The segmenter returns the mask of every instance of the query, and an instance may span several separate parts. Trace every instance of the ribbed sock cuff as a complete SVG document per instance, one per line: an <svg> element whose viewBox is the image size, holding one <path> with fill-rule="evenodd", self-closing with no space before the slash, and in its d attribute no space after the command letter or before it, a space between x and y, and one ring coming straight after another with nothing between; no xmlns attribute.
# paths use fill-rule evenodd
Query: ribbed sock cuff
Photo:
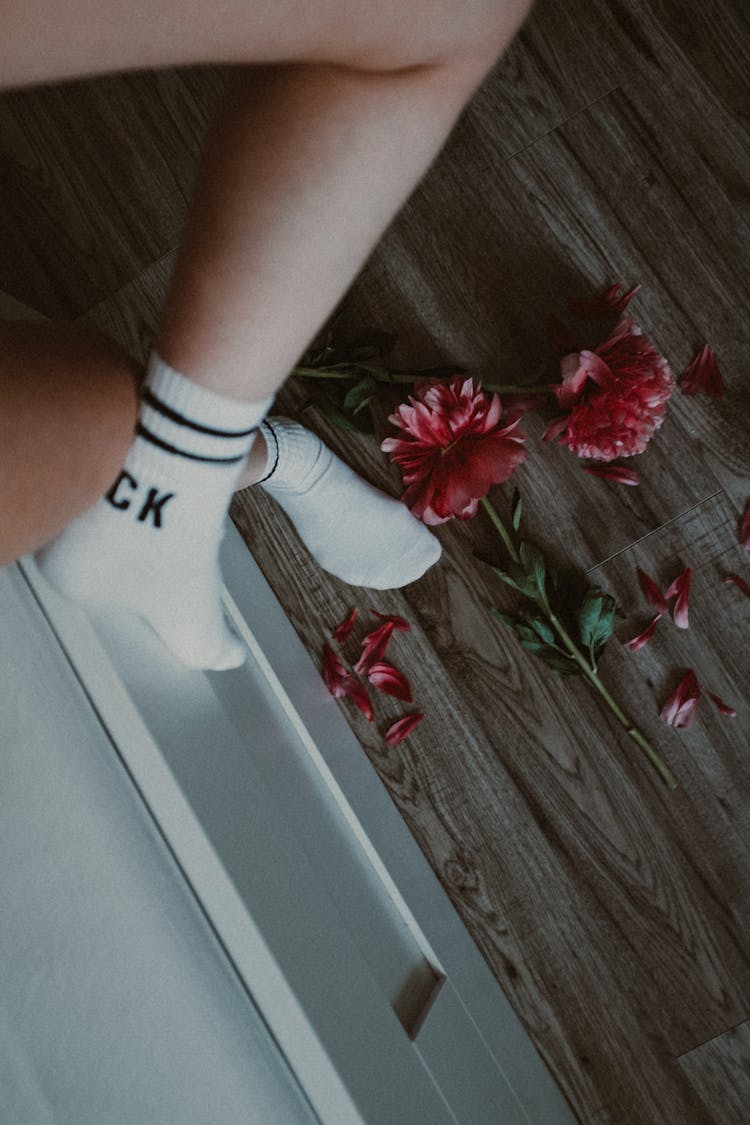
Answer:
<svg viewBox="0 0 750 1125"><path fill-rule="evenodd" d="M307 488L325 467L332 454L316 435L298 423L286 418L275 416L265 420L260 429L268 447L268 458L265 475L256 483L262 484L270 491L295 491Z"/></svg>
<svg viewBox="0 0 750 1125"><path fill-rule="evenodd" d="M163 451L192 462L220 465L241 464L252 446L261 423L272 405L275 396L256 402L237 399L218 393L193 381L170 367L154 351L151 356L143 389L136 434Z"/></svg>

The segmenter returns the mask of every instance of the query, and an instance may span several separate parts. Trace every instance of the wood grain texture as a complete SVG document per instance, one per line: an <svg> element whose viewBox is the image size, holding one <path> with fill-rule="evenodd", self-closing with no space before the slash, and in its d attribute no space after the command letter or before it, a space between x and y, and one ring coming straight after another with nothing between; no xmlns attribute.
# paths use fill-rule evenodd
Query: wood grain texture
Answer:
<svg viewBox="0 0 750 1125"><path fill-rule="evenodd" d="M501 383L532 379L549 357L543 331L545 313L607 281L643 282L632 312L679 373L705 339L718 353L728 388L720 402L674 394L666 422L637 466L643 484L627 490L587 477L569 451L539 442L543 419L528 417L529 458L515 478L525 497L524 529L558 564L574 566L614 596L621 612L602 666L603 679L661 749L681 782L674 794L664 791L620 729L580 682L554 679L490 617L490 607L511 609L514 597L472 553L501 559L499 541L483 519L437 527L444 557L423 579L400 591L351 589L317 568L281 511L262 490L245 490L233 502L233 519L319 667L323 640L354 604L364 623L341 653L353 663L370 609L405 614L413 631L395 636L388 654L409 678L424 722L405 743L388 750L382 734L406 708L379 694L373 725L340 700L351 727L582 1122L597 1125L732 1125L750 1018L750 710L750 600L721 580L730 571L750 577L750 558L737 544L738 517L750 488L748 428L750 253L750 16L738 0L541 1L520 37L478 92L439 159L381 242L338 310L345 335L376 328L397 333L394 367L454 364ZM153 338L201 130L215 93L211 78L191 72L70 87L27 101L0 99L0 131L13 167L2 254L2 288L43 311L81 311L143 361ZM378 439L335 429L322 413L310 382L289 379L273 408L303 421L376 486L398 496L400 479L378 449ZM638 564L665 585L687 564L694 570L689 631L663 620L649 646L632 655L622 645L649 617L634 574ZM723 719L704 698L694 727L678 734L659 722L658 710L686 668L737 708L737 719ZM85 160L59 154L56 128L90 134ZM135 108L148 102L144 134L134 132ZM395 393L376 412L381 437ZM499 488L491 498L506 513L511 488Z"/></svg>
<svg viewBox="0 0 750 1125"><path fill-rule="evenodd" d="M722 1125L744 1125L747 1119L750 1102L750 1022L746 1021L712 1040L696 1048L679 1060L680 1065L702 1098L706 1105L720 1105L722 1109Z"/></svg>
<svg viewBox="0 0 750 1125"><path fill-rule="evenodd" d="M135 276L178 241L206 123L215 106L222 82L216 70L205 70L117 76L7 94L0 98L0 288L49 316L79 316Z"/></svg>

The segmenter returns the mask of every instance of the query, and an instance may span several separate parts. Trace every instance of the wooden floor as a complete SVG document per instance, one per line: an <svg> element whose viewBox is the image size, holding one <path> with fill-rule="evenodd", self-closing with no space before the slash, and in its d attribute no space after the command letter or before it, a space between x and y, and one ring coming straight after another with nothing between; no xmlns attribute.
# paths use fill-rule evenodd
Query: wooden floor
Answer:
<svg viewBox="0 0 750 1125"><path fill-rule="evenodd" d="M420 581L401 591L379 593L348 587L318 570L270 499L258 490L245 491L232 512L247 542L316 662L329 630L352 605L407 615L413 626L391 649L428 718L409 740L388 751L381 734L400 706L379 697L381 720L371 727L346 701L342 705L352 728L581 1121L593 1125L740 1125L750 1118L750 600L720 580L729 571L750 576L750 558L737 544L738 517L750 489L750 12L741 0L541 0L518 41L482 86L436 165L388 232L340 308L345 331L375 328L399 333L394 362L400 367L455 363L502 382L531 377L545 355L543 324L548 307L564 311L566 297L615 279L644 285L631 309L678 373L705 340L717 351L728 386L722 401L675 396L661 432L639 466L642 486L628 490L584 475L568 451L533 441L516 479L524 495L527 531L554 557L589 572L619 603L618 637L627 638L649 619L634 576L638 564L664 583L689 564L694 572L689 632L663 623L651 645L634 655L612 642L601 674L661 748L681 782L673 794L662 788L581 683L554 679L491 620L489 607L511 605L506 590L470 553L497 549L483 520L439 527L444 558ZM0 289L44 314L91 318L143 357L153 335L203 131L222 80L213 70L121 77L0 98ZM372 438L334 429L310 399L310 386L291 380L275 407L301 419L376 484L397 494L398 480ZM739 710L734 722L720 717L704 700L696 726L681 735L659 723L658 708L687 667ZM496 489L492 499L507 511L508 490ZM537 438L543 423L533 418L526 428Z"/></svg>

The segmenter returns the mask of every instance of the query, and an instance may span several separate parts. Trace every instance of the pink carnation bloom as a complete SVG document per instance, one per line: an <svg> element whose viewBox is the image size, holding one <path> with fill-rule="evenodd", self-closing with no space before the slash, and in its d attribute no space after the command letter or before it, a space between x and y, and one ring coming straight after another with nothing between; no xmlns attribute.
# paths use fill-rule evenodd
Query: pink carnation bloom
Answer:
<svg viewBox="0 0 750 1125"><path fill-rule="evenodd" d="M414 394L389 417L389 421L403 432L403 436L386 438L380 446L400 468L406 488L401 498L415 516L431 526L455 517L466 521L476 515L479 500L487 495L492 485L507 480L527 455L522 443L527 439L518 429L519 418L509 424L501 425L502 403L497 393L490 398L471 377L455 376L447 381L429 380L417 387Z"/></svg>
<svg viewBox="0 0 750 1125"><path fill-rule="evenodd" d="M609 338L592 351L573 353L561 359L562 384L552 388L560 404L569 413L552 421L543 436L545 441L557 437L579 457L607 461L642 453L654 433L662 424L667 402L674 389L674 380L667 360L657 352L632 319L626 317L616 327Z"/></svg>

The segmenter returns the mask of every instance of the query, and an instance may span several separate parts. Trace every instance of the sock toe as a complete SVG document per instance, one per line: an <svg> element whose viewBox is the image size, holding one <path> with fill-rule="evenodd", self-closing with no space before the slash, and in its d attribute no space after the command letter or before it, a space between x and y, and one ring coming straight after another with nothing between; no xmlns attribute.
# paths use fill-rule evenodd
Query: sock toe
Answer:
<svg viewBox="0 0 750 1125"><path fill-rule="evenodd" d="M192 669L219 671L240 667L245 661L247 653L245 645L229 628L222 615L221 619L198 622L194 620L178 622L171 618L163 622L152 617L146 619L165 645L181 663Z"/></svg>

